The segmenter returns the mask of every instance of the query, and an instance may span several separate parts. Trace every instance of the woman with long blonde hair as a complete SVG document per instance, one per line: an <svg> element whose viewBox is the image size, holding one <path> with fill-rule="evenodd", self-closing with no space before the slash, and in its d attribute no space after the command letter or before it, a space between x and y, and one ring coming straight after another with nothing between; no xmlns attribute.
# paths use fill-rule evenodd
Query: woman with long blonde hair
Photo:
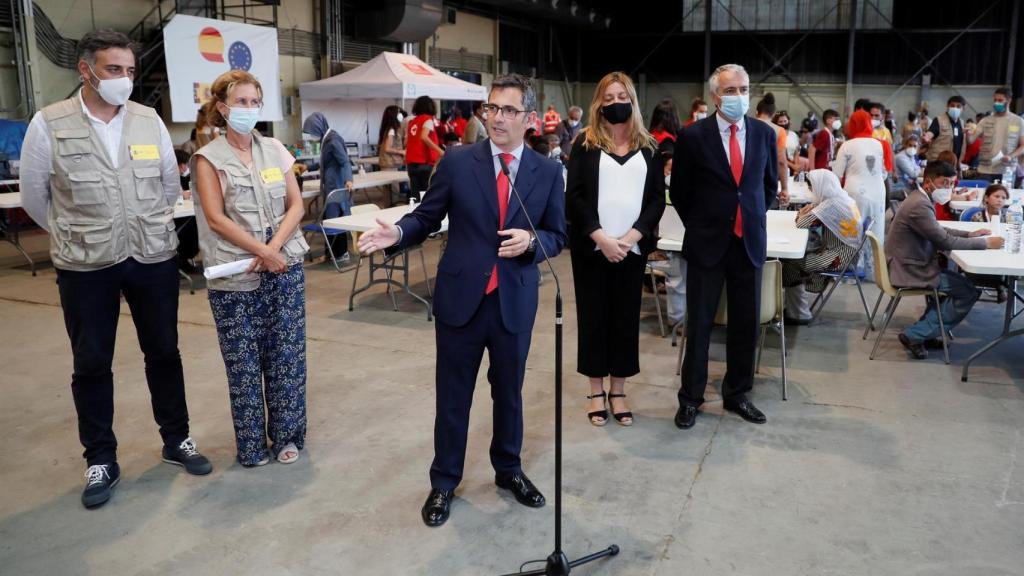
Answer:
<svg viewBox="0 0 1024 576"><path fill-rule="evenodd" d="M624 72L611 72L599 82L589 109L589 123L576 139L568 164L566 213L570 226L571 255L577 306L578 334L578 371L589 378L591 388L588 418L594 426L607 424L610 406L612 415L620 425L631 426L634 418L626 402L625 379L639 373L639 320L643 275L646 257L656 246L654 233L665 207L663 170L654 139L645 128L633 83ZM603 388L606 376L610 379L609 392Z"/></svg>

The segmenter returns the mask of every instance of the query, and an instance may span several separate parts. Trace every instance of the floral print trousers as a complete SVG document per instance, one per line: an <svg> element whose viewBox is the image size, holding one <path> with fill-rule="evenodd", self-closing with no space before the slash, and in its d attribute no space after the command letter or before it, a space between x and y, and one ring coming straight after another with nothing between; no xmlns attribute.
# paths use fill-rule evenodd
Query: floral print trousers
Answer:
<svg viewBox="0 0 1024 576"><path fill-rule="evenodd" d="M237 448L237 460L245 466L255 465L267 456L267 436L275 455L289 443L294 443L299 449L303 448L306 429L306 394L305 281L302 263L291 266L281 275L263 271L259 288L252 291L233 291L209 290L209 300L217 328L219 343L226 368Z"/></svg>

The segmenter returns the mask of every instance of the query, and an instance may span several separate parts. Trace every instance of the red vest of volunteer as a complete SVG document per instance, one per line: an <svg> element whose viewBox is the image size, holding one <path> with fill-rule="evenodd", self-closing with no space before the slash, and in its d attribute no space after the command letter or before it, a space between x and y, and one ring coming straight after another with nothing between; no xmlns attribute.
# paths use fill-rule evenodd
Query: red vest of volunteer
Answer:
<svg viewBox="0 0 1024 576"><path fill-rule="evenodd" d="M431 115L423 114L415 117L409 121L407 129L406 146L406 164L435 164L438 159L438 155L433 149L428 147L421 139L420 134L423 129L423 124L434 119ZM437 135L435 130L431 130L429 134L429 139L436 144L438 143Z"/></svg>
<svg viewBox="0 0 1024 576"><path fill-rule="evenodd" d="M557 111L552 110L545 113L543 120L543 132L546 134L551 134L555 132L559 123L562 121Z"/></svg>

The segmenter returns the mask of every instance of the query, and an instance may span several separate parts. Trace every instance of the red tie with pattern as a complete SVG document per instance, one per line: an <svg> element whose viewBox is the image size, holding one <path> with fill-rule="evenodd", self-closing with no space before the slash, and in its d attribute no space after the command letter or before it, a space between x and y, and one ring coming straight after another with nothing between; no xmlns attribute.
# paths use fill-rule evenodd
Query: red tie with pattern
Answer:
<svg viewBox="0 0 1024 576"><path fill-rule="evenodd" d="M502 230L506 216L510 190L508 178L503 171L499 169L497 180L497 196L499 212L498 230ZM491 294L498 286L498 274L497 265L495 264L492 269L489 281L486 287L485 294ZM511 165L514 155L507 153L500 154L506 165Z"/></svg>
<svg viewBox="0 0 1024 576"><path fill-rule="evenodd" d="M736 133L738 128L736 124L730 124L730 165L733 176L737 186L740 184L743 167L743 161L742 154ZM733 233L738 237L742 238L743 234L742 223L742 211L738 203Z"/></svg>

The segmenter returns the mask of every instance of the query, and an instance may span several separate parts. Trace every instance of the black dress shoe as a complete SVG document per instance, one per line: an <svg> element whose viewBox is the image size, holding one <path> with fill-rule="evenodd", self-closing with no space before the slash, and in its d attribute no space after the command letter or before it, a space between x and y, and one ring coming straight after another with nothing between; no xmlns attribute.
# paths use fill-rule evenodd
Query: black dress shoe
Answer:
<svg viewBox="0 0 1024 576"><path fill-rule="evenodd" d="M927 350L943 350L943 342L941 338L932 338L926 340L923 342L924 346Z"/></svg>
<svg viewBox="0 0 1024 576"><path fill-rule="evenodd" d="M421 514L423 521L428 527L437 527L442 525L449 519L451 501L453 497L453 491L432 488L422 508Z"/></svg>
<svg viewBox="0 0 1024 576"><path fill-rule="evenodd" d="M678 410L675 416L674 421L676 426L681 429L688 429L693 427L699 412L697 407L689 405L683 405Z"/></svg>
<svg viewBox="0 0 1024 576"><path fill-rule="evenodd" d="M920 342L914 342L902 332L897 336L900 342L912 358L919 360L928 359L928 353L924 343Z"/></svg>
<svg viewBox="0 0 1024 576"><path fill-rule="evenodd" d="M766 416L759 410L755 407L753 403L743 398L738 400L726 401L723 404L725 410L733 412L737 414L746 421L757 424L762 424L766 423Z"/></svg>
<svg viewBox="0 0 1024 576"><path fill-rule="evenodd" d="M546 502L545 498L526 476L522 472L508 477L502 478L496 478L495 483L500 488L506 489L511 491L519 503L532 508L539 508L545 506Z"/></svg>
<svg viewBox="0 0 1024 576"><path fill-rule="evenodd" d="M790 326L807 326L812 322L813 318L803 319L786 316L785 315L784 320L785 325Z"/></svg>

